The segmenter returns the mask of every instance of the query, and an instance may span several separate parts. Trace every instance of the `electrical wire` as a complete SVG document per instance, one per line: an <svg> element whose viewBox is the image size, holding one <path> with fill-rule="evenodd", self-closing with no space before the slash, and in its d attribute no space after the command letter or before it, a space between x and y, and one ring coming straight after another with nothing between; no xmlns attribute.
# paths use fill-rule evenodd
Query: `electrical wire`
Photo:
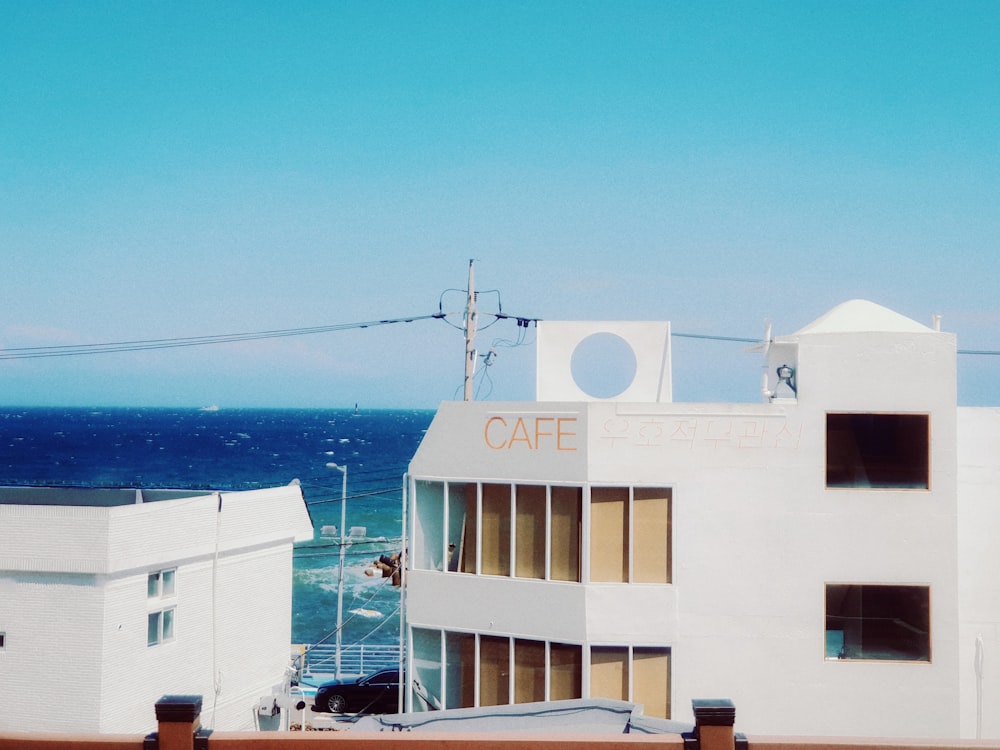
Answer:
<svg viewBox="0 0 1000 750"><path fill-rule="evenodd" d="M90 344L76 344L30 347L12 347L0 349L0 360L16 360L144 351L199 346L317 334L375 327L433 319L440 320L458 330L464 330L464 326L450 322L447 318L466 314L464 310L445 312L443 308L444 294L452 292L467 294L466 290L450 289L442 292L437 313L339 324L214 335L119 341ZM498 311L494 313L478 312L480 319L493 317L493 321L479 326L480 332L504 320L516 320L519 329L517 341L513 345L523 345L524 333L529 326L541 322L540 318L512 315L502 312L498 289L475 293L477 298L483 294L496 294ZM750 344L763 343L763 339L744 337L689 333L672 331L671 337ZM1000 356L1000 349L958 349L956 354L980 356Z"/></svg>
<svg viewBox="0 0 1000 750"><path fill-rule="evenodd" d="M439 318L441 314L430 314L372 321L299 328L242 333L112 342L92 344L7 348L0 351L0 359L24 359L73 356L92 354L142 351L206 345L316 334L355 329L359 329Z"/></svg>

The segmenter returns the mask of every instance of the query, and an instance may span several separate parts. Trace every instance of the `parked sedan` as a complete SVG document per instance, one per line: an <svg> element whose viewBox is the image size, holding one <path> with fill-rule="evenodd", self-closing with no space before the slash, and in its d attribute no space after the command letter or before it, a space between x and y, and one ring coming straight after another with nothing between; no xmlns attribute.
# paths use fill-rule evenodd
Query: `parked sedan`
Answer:
<svg viewBox="0 0 1000 750"><path fill-rule="evenodd" d="M375 672L361 677L355 680L335 680L321 684L317 689L313 711L336 713L394 713L398 712L399 684L399 671L395 668Z"/></svg>

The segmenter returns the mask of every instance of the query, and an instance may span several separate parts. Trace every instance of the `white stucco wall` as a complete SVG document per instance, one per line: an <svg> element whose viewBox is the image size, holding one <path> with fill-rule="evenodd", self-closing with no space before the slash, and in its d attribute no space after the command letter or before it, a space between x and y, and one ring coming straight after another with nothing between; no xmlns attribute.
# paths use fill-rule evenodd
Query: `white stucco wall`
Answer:
<svg viewBox="0 0 1000 750"><path fill-rule="evenodd" d="M960 485L959 504L959 590L961 619L959 644L962 737L977 737L977 727L983 738L1000 738L1000 584L997 576L1000 569L1000 425L1000 408L960 408L958 412ZM976 637L982 637L982 670L977 674Z"/></svg>
<svg viewBox="0 0 1000 750"><path fill-rule="evenodd" d="M958 690L969 639L959 628L959 469L954 336L890 318L885 331L843 331L834 322L783 340L773 354L796 367L797 399L762 404L508 403L443 405L409 469L416 478L669 487L672 491L673 583L663 586L561 584L413 571L407 603L411 624L538 637L576 642L658 643L672 647L672 704L675 718L691 721L690 700L697 697L732 697L738 709L738 729L759 733L939 737L969 736L967 689ZM827 660L825 653L825 590L828 583L921 585L931 589L931 658L929 662ZM930 428L928 489L826 489L826 421L828 412L927 414ZM508 427L557 414L571 415L582 441L566 452L547 439L509 441ZM980 626L996 637L996 608L985 607ZM968 593L996 589L985 572ZM961 507L989 502L983 493ZM984 463L998 465L996 450Z"/></svg>

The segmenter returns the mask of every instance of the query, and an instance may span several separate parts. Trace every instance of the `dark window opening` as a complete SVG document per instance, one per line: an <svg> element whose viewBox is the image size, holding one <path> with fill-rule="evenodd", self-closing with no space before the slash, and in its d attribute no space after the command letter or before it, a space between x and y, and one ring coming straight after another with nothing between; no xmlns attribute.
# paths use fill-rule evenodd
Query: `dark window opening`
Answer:
<svg viewBox="0 0 1000 750"><path fill-rule="evenodd" d="M855 487L917 489L927 489L929 485L929 415L877 414L827 414L827 441L826 486L834 488Z"/></svg>
<svg viewBox="0 0 1000 750"><path fill-rule="evenodd" d="M925 586L902 585L842 584L827 584L826 589L826 658L831 659L867 660L930 661L930 637L929 588Z"/></svg>

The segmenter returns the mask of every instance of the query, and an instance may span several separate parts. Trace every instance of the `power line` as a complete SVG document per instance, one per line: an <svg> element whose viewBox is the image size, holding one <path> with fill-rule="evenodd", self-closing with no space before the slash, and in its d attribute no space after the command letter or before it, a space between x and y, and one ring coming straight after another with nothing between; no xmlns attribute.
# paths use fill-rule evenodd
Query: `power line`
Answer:
<svg viewBox="0 0 1000 750"><path fill-rule="evenodd" d="M253 332L188 337L153 339L86 344L36 347L7 348L0 351L0 359L24 359L50 357L59 357L122 352L130 352L207 345L305 335L374 327L443 317L443 312L434 314L342 324Z"/></svg>
<svg viewBox="0 0 1000 750"><path fill-rule="evenodd" d="M78 344L32 347L13 347L0 349L0 360L13 360L143 351L210 345L317 334L376 327L434 319L441 320L461 330L460 326L448 322L448 316L461 315L461 312L444 312L442 308L438 313L340 324L252 332L184 337L133 340L90 344ZM678 338L751 344L763 343L763 339L743 337L688 333L672 331L670 336ZM541 322L540 318L512 315L500 311L496 313L478 313L483 316L495 318L493 322L480 328L484 329L504 320L515 320L519 329L519 338L523 341L521 330ZM958 349L957 354L979 356L1000 356L1000 350L972 349Z"/></svg>

